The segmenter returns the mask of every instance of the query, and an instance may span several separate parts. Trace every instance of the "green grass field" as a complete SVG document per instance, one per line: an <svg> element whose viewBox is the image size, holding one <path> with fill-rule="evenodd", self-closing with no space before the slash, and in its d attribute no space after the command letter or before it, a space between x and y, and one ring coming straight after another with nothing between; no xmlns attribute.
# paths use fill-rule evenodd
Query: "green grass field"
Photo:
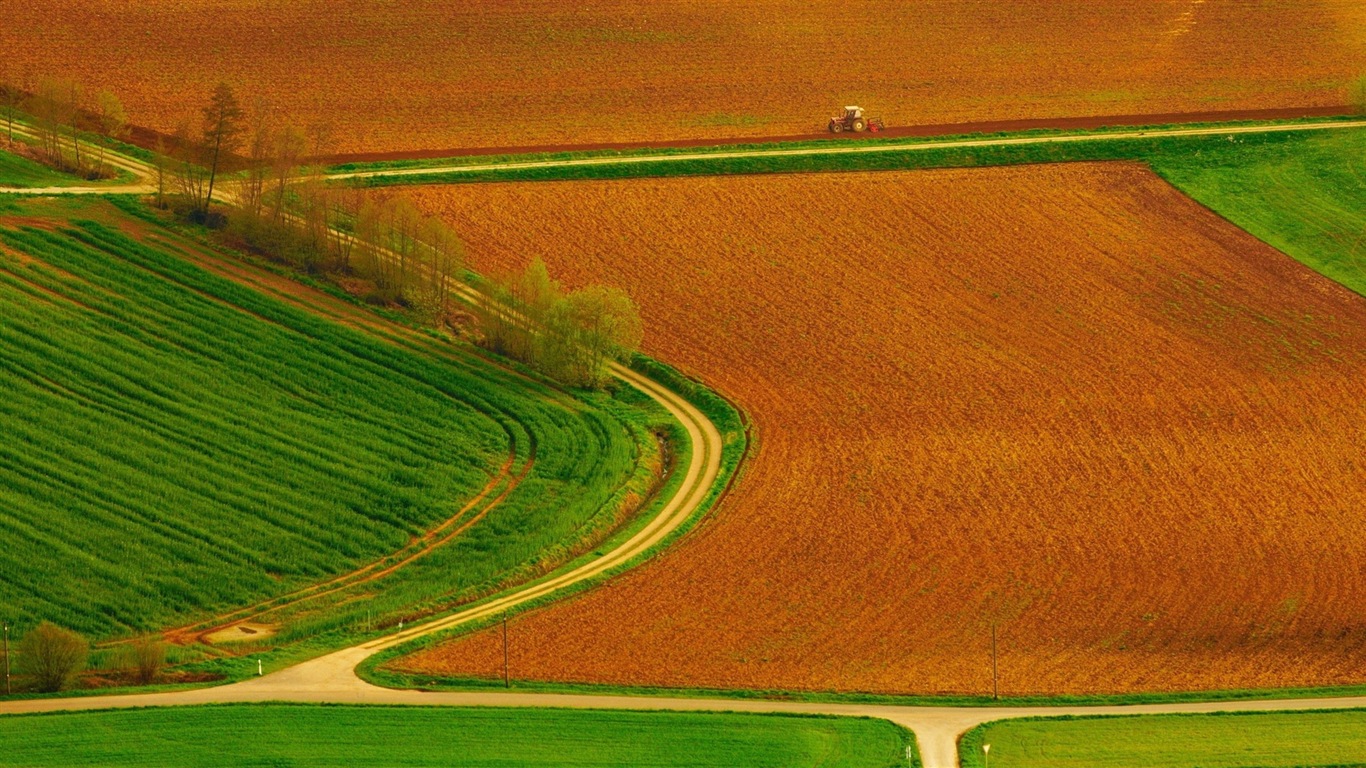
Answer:
<svg viewBox="0 0 1366 768"><path fill-rule="evenodd" d="M76 181L73 177L48 168L29 159L5 152L0 152L0 187L27 188L70 185Z"/></svg>
<svg viewBox="0 0 1366 768"><path fill-rule="evenodd" d="M237 705L0 717L0 766L162 766L219 768L223 766L535 766L547 768L585 766L635 768L658 767L887 768L904 765L911 735L884 720L761 715L511 709L286 705Z"/></svg>
<svg viewBox="0 0 1366 768"><path fill-rule="evenodd" d="M1098 718L1009 720L986 724L966 733L959 744L963 768L983 767L982 743L991 744L990 765L994 768L1290 768L1366 766L1366 710L1334 712L1174 715Z"/></svg>
<svg viewBox="0 0 1366 768"><path fill-rule="evenodd" d="M1226 142L1197 152L1171 153L1146 158L1155 170L1175 186L1247 231L1329 277L1366 296L1366 129L1307 133L1290 141L1268 142Z"/></svg>
<svg viewBox="0 0 1366 768"><path fill-rule="evenodd" d="M276 597L410 547L419 534L454 515L509 462L526 476L489 514L460 537L378 583L362 584L295 611L282 641L330 631L364 631L490 591L511 579L529 578L574 555L575 543L605 535L618 524L624 498L651 483L640 457L655 446L647 431L661 419L631 393L567 394L490 363L464 346L358 331L220 277L184 258L212 258L205 246L136 213L136 202L68 198L43 201L0 198L0 432L0 537L0 612L23 629L45 618L101 639L194 622L221 611ZM490 498L509 488L502 479Z"/></svg>

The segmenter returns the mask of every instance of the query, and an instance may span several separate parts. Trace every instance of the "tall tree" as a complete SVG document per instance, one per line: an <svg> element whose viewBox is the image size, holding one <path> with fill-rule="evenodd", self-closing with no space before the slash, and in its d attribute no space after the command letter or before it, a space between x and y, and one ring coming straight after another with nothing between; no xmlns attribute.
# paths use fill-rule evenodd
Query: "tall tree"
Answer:
<svg viewBox="0 0 1366 768"><path fill-rule="evenodd" d="M66 85L67 91L66 98L62 105L62 114L69 129L74 151L75 170L79 174L84 174L84 168L81 157L81 149L80 134L82 119L82 113L81 108L83 99L81 86L74 80L69 80Z"/></svg>
<svg viewBox="0 0 1366 768"><path fill-rule="evenodd" d="M12 143L14 136L14 122L25 95L25 88L23 83L8 76L5 81L0 83L0 107L3 111L8 135L8 140Z"/></svg>
<svg viewBox="0 0 1366 768"><path fill-rule="evenodd" d="M244 112L237 100L231 87L225 83L220 83L215 89L204 112L203 144L209 166L207 192L202 202L201 212L206 216L211 204L216 177L222 161L239 147L243 131Z"/></svg>
<svg viewBox="0 0 1366 768"><path fill-rule="evenodd" d="M107 90L101 90L97 96L96 115L99 132L107 138L115 140L123 140L129 134L126 113L122 104L115 94ZM97 172L103 176L106 154L106 147L101 143L97 163Z"/></svg>

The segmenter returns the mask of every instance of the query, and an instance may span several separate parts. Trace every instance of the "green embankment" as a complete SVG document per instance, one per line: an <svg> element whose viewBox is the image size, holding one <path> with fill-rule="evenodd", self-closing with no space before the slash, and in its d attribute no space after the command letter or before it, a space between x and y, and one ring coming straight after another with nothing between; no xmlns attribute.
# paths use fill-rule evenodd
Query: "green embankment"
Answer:
<svg viewBox="0 0 1366 768"><path fill-rule="evenodd" d="M1366 710L1333 712L1177 715L1100 718L1009 720L985 724L966 733L959 744L963 768L984 768L982 744L990 744L991 768L1307 768L1311 766L1366 766Z"/></svg>
<svg viewBox="0 0 1366 768"><path fill-rule="evenodd" d="M32 188L70 185L76 182L75 178L53 170L26 158L6 152L0 152L0 187L23 188Z"/></svg>
<svg viewBox="0 0 1366 768"><path fill-rule="evenodd" d="M1276 141L1226 141L1196 152L1158 154L1143 158L1169 182L1247 231L1306 265L1366 296L1366 130L1335 130L1302 134Z"/></svg>
<svg viewBox="0 0 1366 768"><path fill-rule="evenodd" d="M404 707L400 708L299 705L238 705L0 717L0 766L162 766L219 768L223 766L429 766L658 767L887 768L904 765L910 734L883 720L736 714Z"/></svg>
<svg viewBox="0 0 1366 768"><path fill-rule="evenodd" d="M493 364L462 346L355 330L218 276L186 260L206 247L147 218L129 215L136 202L70 198L41 201L0 198L0 477L0 611L22 630L45 618L101 639L189 623L319 582L413 546L414 538L455 514L512 460L512 475L531 467L501 503L460 537L379 582L355 586L297 610L280 642L331 631L352 637L531 576L577 553L575 542L603 537L615 527L626 496L643 493L652 481L642 458L655 450L649 431L663 419L631 393L570 395ZM509 488L502 479L490 499Z"/></svg>

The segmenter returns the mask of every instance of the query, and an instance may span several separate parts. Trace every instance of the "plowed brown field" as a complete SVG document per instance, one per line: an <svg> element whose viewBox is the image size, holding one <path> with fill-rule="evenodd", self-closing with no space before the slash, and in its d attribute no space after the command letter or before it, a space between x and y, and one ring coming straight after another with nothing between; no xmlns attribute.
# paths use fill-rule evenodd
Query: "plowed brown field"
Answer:
<svg viewBox="0 0 1366 768"><path fill-rule="evenodd" d="M93 89L108 86L124 96L135 122L168 131L199 107L220 78L237 85L248 104L259 94L300 122L331 121L339 133L338 153L804 134L822 129L831 109L859 103L896 125L1032 118L1341 105L1366 56L1366 5L1356 0L889 0L872 4L834 0L576 0L498 0L386 2L363 0L42 0L0 0L0 70L75 75Z"/></svg>
<svg viewBox="0 0 1366 768"><path fill-rule="evenodd" d="M1136 165L1067 165L874 175L798 175L422 188L412 194L465 232L475 268L507 268L540 254L570 282L605 281L631 290L646 317L648 351L708 380L754 418L758 451L715 516L674 551L594 592L513 622L511 668L517 678L641 685L921 692L990 691L990 624L1000 623L1001 688L1006 693L1304 685L1366 681L1366 536L1366 301L1231 226ZM499 635L485 632L400 661L403 669L495 677L501 670Z"/></svg>

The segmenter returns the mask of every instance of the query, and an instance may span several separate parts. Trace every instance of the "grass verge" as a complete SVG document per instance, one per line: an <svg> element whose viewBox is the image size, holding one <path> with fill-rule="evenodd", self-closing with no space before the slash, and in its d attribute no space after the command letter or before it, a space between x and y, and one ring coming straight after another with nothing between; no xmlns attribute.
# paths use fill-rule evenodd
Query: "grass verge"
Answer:
<svg viewBox="0 0 1366 768"><path fill-rule="evenodd" d="M960 738L960 758L963 768L985 768L982 745L990 744L990 765L999 768L1265 768L1345 767L1366 765L1366 710L1263 713L1177 714L1112 717L1040 718L996 721L973 728Z"/></svg>
<svg viewBox="0 0 1366 768"><path fill-rule="evenodd" d="M226 764L244 766L493 766L532 765L557 768L582 766L627 767L884 768L907 765L904 756L914 737L884 720L739 714L525 709L345 706L269 704L122 710L0 717L0 765L45 766L164 766L217 768Z"/></svg>

